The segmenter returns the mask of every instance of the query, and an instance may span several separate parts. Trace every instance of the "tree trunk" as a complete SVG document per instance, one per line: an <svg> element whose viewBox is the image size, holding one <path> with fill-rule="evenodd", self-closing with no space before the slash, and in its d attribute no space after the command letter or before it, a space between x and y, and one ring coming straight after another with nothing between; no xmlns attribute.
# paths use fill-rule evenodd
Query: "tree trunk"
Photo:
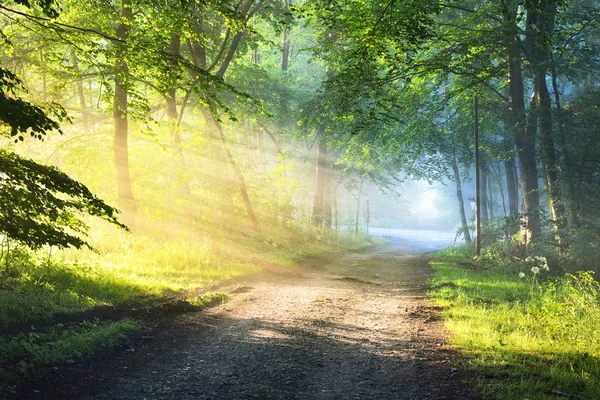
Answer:
<svg viewBox="0 0 600 400"><path fill-rule="evenodd" d="M128 77L129 71L127 62L125 59L124 46L121 44L116 44L118 47L115 57L115 96L113 106L114 121L115 127L114 142L113 146L114 150L114 161L117 177L117 184L119 205L122 213L122 222L126 225L133 231L135 231L136 208L129 168L128 149ZM116 37L123 42L127 42L129 36L130 24L133 16L132 9L131 0L122 0L121 5L121 13L122 21L118 27L116 33Z"/></svg>
<svg viewBox="0 0 600 400"><path fill-rule="evenodd" d="M579 216L576 211L575 200L575 177L573 171L573 163L571 155L568 149L567 144L565 129L563 118L563 111L560 98L560 92L558 87L557 76L554 60L551 53L552 62L551 66L552 80L555 101L557 120L557 135L560 148L559 157L559 163L562 174L562 180L565 184L564 186L566 191L565 200L568 199L571 222L574 227L580 227L580 222Z"/></svg>
<svg viewBox="0 0 600 400"><path fill-rule="evenodd" d="M489 219L493 221L495 217L494 212L493 196L492 185L492 180L490 176L489 175L487 179L488 181L487 185L488 201L488 207Z"/></svg>
<svg viewBox="0 0 600 400"><path fill-rule="evenodd" d="M451 166L453 173L453 179L455 183L459 210L461 220L461 224L464 238L466 243L470 243L472 241L468 224L465 212L464 203L460 173L456 160L455 152L450 160Z"/></svg>
<svg viewBox="0 0 600 400"><path fill-rule="evenodd" d="M77 76L77 89L79 101L79 105L81 109L81 113L84 118L87 114L86 104L84 91L82 78L79 76L80 72L79 66L76 53L74 47L71 51L71 58L73 65L73 70Z"/></svg>
<svg viewBox="0 0 600 400"><path fill-rule="evenodd" d="M168 89L166 98L167 114L168 119L169 119L171 135L175 143L180 143L180 136L177 124L179 117L176 101L176 88L174 87ZM181 43L179 34L171 33L170 47L171 57L170 63L172 68L176 69L178 65L176 58L180 55Z"/></svg>
<svg viewBox="0 0 600 400"><path fill-rule="evenodd" d="M489 223L488 197L487 185L488 181L485 165L486 162L480 161L480 177L481 203L480 201L481 207L481 222L483 226L487 226Z"/></svg>
<svg viewBox="0 0 600 400"><path fill-rule="evenodd" d="M320 139L317 148L317 159L315 173L315 189L313 201L312 216L312 226L321 229L323 224L324 210L325 189L327 169L326 161L327 143L325 139ZM317 135L321 134L324 128L321 125L317 130Z"/></svg>
<svg viewBox="0 0 600 400"><path fill-rule="evenodd" d="M509 94L509 105L511 113L512 134L516 145L519 162L520 181L522 198L522 211L525 215L523 222L525 243L538 240L541 235L541 228L539 214L539 193L535 141L535 127L528 123L524 100L524 88L522 70L522 57L520 51L520 41L519 30L516 24L518 2L514 0L504 0L505 22L508 26L507 48L509 61L509 74L508 78Z"/></svg>
<svg viewBox="0 0 600 400"><path fill-rule="evenodd" d="M361 178L360 184L358 189L357 202L356 218L355 223L355 236L358 236L359 226L360 215L361 199L362 191L363 181Z"/></svg>
<svg viewBox="0 0 600 400"><path fill-rule="evenodd" d="M517 173L516 163L514 157L512 157L504 162L506 178L506 182L509 204L509 210L510 214L518 214L519 210L518 180Z"/></svg>
<svg viewBox="0 0 600 400"><path fill-rule="evenodd" d="M496 182L498 186L498 192L500 196L501 200L503 215L506 218L508 214L506 207L506 196L504 190L504 185L502 177L502 169L500 161L496 161L497 173L491 162L490 165L493 169L492 174L496 178Z"/></svg>
<svg viewBox="0 0 600 400"><path fill-rule="evenodd" d="M534 86L537 99L540 139L540 152L549 207L555 230L566 228L566 222L564 206L558 181L558 175L553 134L553 125L550 95L547 86L546 79L550 57L550 53L548 49L548 41L552 35L554 28L554 22L556 11L556 5L546 1L535 0L531 1L538 9L534 11L528 10L527 28L530 34L528 38L530 46L530 55L534 65Z"/></svg>
<svg viewBox="0 0 600 400"><path fill-rule="evenodd" d="M176 192L188 198L191 196L191 192L188 180L184 177L186 169L185 160L183 152L180 126L185 109L184 103L178 112L177 106L177 91L175 87L172 87L167 90L167 95L165 96L167 117L169 121L169 128L174 147L174 174ZM178 68L178 62L177 57L179 57L181 49L181 40L179 35L175 33L171 33L170 47L171 57L170 63L174 71ZM192 215L195 213L190 207L184 212L188 215ZM183 102L187 103L187 92Z"/></svg>
<svg viewBox="0 0 600 400"><path fill-rule="evenodd" d="M552 128L553 128L550 96L546 84L546 73L540 74L536 77L539 103L540 134L541 154L542 163L544 170L544 177L550 211L555 230L561 230L566 228L566 222L565 211L558 180L558 174Z"/></svg>
<svg viewBox="0 0 600 400"><path fill-rule="evenodd" d="M40 54L40 66L42 70L42 97L44 102L48 102L47 83L47 79L45 71L45 61L46 63L44 56L43 48L40 48L39 52Z"/></svg>
<svg viewBox="0 0 600 400"><path fill-rule="evenodd" d="M509 132L505 132L504 137L504 146L506 153L510 155L504 161L504 167L506 178L506 184L509 209L509 214L519 214L519 194L518 189L519 179L518 181L516 162L514 152L515 148L514 141ZM499 168L499 175L501 172Z"/></svg>

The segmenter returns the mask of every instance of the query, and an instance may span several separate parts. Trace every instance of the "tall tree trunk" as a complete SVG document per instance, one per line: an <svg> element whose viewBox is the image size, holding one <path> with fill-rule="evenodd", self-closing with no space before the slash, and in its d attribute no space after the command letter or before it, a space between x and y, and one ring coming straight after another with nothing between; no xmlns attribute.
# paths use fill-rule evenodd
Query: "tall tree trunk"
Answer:
<svg viewBox="0 0 600 400"><path fill-rule="evenodd" d="M563 111L560 98L560 93L557 80L557 73L553 57L551 52L551 65L552 83L554 94L557 119L557 135L560 148L559 157L559 163L562 174L562 179L566 191L565 200L568 200L571 220L574 227L579 227L581 222L575 206L575 177L573 171L573 161L567 145L566 135L563 117Z"/></svg>
<svg viewBox="0 0 600 400"><path fill-rule="evenodd" d="M179 144L181 141L180 135L178 127L179 114L177 110L177 95L175 85L167 90L166 103L167 108L166 111L170 126L170 132L173 139L174 143ZM176 58L180 55L181 43L179 34L171 33L170 47L171 57L170 63L172 68L175 70L178 66L178 62Z"/></svg>
<svg viewBox="0 0 600 400"><path fill-rule="evenodd" d="M466 243L470 243L472 241L468 224L465 211L460 172L456 160L456 156L454 152L450 160L451 166L453 173L453 179L455 183L460 217L463 234Z"/></svg>
<svg viewBox="0 0 600 400"><path fill-rule="evenodd" d="M355 236L358 236L359 226L360 217L361 199L362 191L363 181L361 178L360 184L358 189L357 202L356 216L355 225Z"/></svg>
<svg viewBox="0 0 600 400"><path fill-rule="evenodd" d="M496 182L498 186L498 194L500 195L502 207L503 215L506 218L508 214L506 207L506 196L504 190L504 185L502 177L502 168L501 164L499 161L496 162L497 172L493 166L494 164L490 162L490 166L492 169L492 175L496 178Z"/></svg>
<svg viewBox="0 0 600 400"><path fill-rule="evenodd" d="M520 169L521 173L521 191L523 194L523 212L525 215L525 229L526 241L536 242L541 237L541 227L539 209L539 196L538 173L536 157L537 108L537 104L535 96L531 96L529 111L526 120L526 124L522 140L518 145L522 150L519 154L519 159L523 158Z"/></svg>
<svg viewBox="0 0 600 400"><path fill-rule="evenodd" d="M114 161L117 177L118 198L120 207L122 214L122 222L126 225L133 231L135 231L136 215L136 208L129 168L128 149L128 78L129 70L125 55L124 45L120 43L115 54L115 92L113 108L115 130L114 137ZM133 16L131 0L122 0L121 5L121 22L118 27L116 32L116 36L122 43L126 43L129 37L130 24Z"/></svg>
<svg viewBox="0 0 600 400"><path fill-rule="evenodd" d="M508 28L507 47L509 62L509 74L508 78L509 94L509 103L511 115L512 134L516 145L519 162L520 182L522 198L522 211L524 215L523 225L525 237L525 243L538 240L541 235L541 227L539 215L539 194L535 140L535 126L531 130L531 124L528 124L524 100L524 89L522 69L522 56L520 52L520 42L519 29L516 24L518 5L517 0L503 0L505 12L504 18Z"/></svg>
<svg viewBox="0 0 600 400"><path fill-rule="evenodd" d="M480 193L481 199L481 221L483 226L487 226L489 223L488 196L487 184L488 182L487 175L486 171L485 162L480 160L480 185L481 195Z"/></svg>
<svg viewBox="0 0 600 400"><path fill-rule="evenodd" d="M506 182L509 204L509 210L510 214L518 214L519 210L518 180L517 173L516 163L514 157L509 158L511 159L505 160L504 164L506 177Z"/></svg>
<svg viewBox="0 0 600 400"><path fill-rule="evenodd" d="M211 114L213 122L216 128L225 153L236 179L247 213L255 231L259 229L258 222L251 203L249 197L244 177L241 170L235 160L227 145L226 140L221 123Z"/></svg>
<svg viewBox="0 0 600 400"><path fill-rule="evenodd" d="M505 150L510 156L504 160L504 166L506 178L506 184L508 199L509 210L510 214L519 214L519 196L518 187L519 179L518 181L516 162L514 152L515 147L513 138L510 136L509 132L505 132L503 141Z"/></svg>
<svg viewBox="0 0 600 400"><path fill-rule="evenodd" d="M87 114L86 104L82 78L79 76L80 72L77 56L74 47L71 51L71 58L73 65L73 70L77 76L77 90L79 102L79 105L81 109L81 113L84 118Z"/></svg>
<svg viewBox="0 0 600 400"><path fill-rule="evenodd" d="M319 141L317 148L317 158L315 172L315 188L312 211L312 226L321 229L323 224L324 210L325 189L327 170L326 156L327 148L327 144L326 139L322 138ZM324 127L320 126L317 131L317 135L322 134Z"/></svg>
<svg viewBox="0 0 600 400"><path fill-rule="evenodd" d="M44 56L43 48L40 48L39 52L40 56L40 64L42 75L42 93L43 97L42 98L44 102L47 102L48 100L47 83L47 79L45 69L45 61L46 63Z"/></svg>
<svg viewBox="0 0 600 400"><path fill-rule="evenodd" d="M549 41L553 33L556 10L556 4L546 1L532 0L533 5L539 9L533 11L528 9L528 29L530 34L535 33L532 38L529 38L531 55L535 72L534 83L537 99L540 137L540 152L544 174L544 178L549 207L555 230L566 228L566 221L564 205L558 180L558 174L553 134L553 125L550 94L547 87L546 78L550 60Z"/></svg>
<svg viewBox="0 0 600 400"><path fill-rule="evenodd" d="M188 180L184 176L187 169L183 152L181 132L180 126L187 101L188 93L184 99L184 103L178 112L177 105L177 89L174 87L176 82L173 82L173 87L169 88L165 97L166 105L166 112L169 123L169 128L174 147L174 175L176 191L184 197L190 198L191 194ZM181 40L179 35L175 33L171 33L170 38L170 48L171 58L170 63L174 72L177 71L179 63L177 59L180 55L181 47ZM194 214L194 211L188 207L185 212L188 216Z"/></svg>
<svg viewBox="0 0 600 400"><path fill-rule="evenodd" d="M492 185L492 180L490 176L487 177L488 183L487 182L488 203L488 209L489 219L493 221L495 217L494 213L494 209Z"/></svg>
<svg viewBox="0 0 600 400"><path fill-rule="evenodd" d="M558 174L552 128L553 128L550 96L546 84L546 75L541 73L536 77L539 101L540 138L542 163L544 170L544 178L551 216L554 223L555 230L563 230L566 226L565 209L561 194L560 185L558 181Z"/></svg>

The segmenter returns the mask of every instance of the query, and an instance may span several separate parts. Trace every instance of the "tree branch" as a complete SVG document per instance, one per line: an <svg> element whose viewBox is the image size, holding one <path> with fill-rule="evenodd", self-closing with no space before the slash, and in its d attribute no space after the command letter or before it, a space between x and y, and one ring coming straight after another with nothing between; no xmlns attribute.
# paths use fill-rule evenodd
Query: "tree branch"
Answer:
<svg viewBox="0 0 600 400"><path fill-rule="evenodd" d="M75 30L86 33L92 33L96 35L100 36L108 40L119 42L123 42L124 41L115 37L102 32L97 31L93 29L79 27L54 21L50 18L32 15L27 13L15 10L2 5L0 5L0 9L2 9L6 11L26 18L32 20L41 21L58 26L64 28Z"/></svg>

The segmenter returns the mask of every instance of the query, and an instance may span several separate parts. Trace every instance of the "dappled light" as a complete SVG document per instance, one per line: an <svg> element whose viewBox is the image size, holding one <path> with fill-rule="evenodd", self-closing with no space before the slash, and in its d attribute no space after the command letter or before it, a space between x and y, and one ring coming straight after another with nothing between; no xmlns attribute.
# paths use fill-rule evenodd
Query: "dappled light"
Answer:
<svg viewBox="0 0 600 400"><path fill-rule="evenodd" d="M0 399L235 399L240 398L497 399L600 399L600 286L596 273L600 273L600 4L590 0L467 1L373 0L214 0L164 1L0 0Z"/></svg>

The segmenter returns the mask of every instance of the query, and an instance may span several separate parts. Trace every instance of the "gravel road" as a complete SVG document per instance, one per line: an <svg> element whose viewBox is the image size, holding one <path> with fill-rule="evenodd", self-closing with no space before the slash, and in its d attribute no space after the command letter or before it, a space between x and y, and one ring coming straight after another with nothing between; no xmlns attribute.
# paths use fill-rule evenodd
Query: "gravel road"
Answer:
<svg viewBox="0 0 600 400"><path fill-rule="evenodd" d="M62 388L64 397L91 400L129 399L475 399L457 363L458 356L445 347L445 332L434 307L426 299L427 280L430 275L423 246L411 244L410 240L393 239L390 244L359 253L347 254L326 262L314 262L291 273L266 273L259 279L243 284L226 304L201 312L186 314L136 347L135 352L125 353L104 364L91 366L85 385Z"/></svg>

